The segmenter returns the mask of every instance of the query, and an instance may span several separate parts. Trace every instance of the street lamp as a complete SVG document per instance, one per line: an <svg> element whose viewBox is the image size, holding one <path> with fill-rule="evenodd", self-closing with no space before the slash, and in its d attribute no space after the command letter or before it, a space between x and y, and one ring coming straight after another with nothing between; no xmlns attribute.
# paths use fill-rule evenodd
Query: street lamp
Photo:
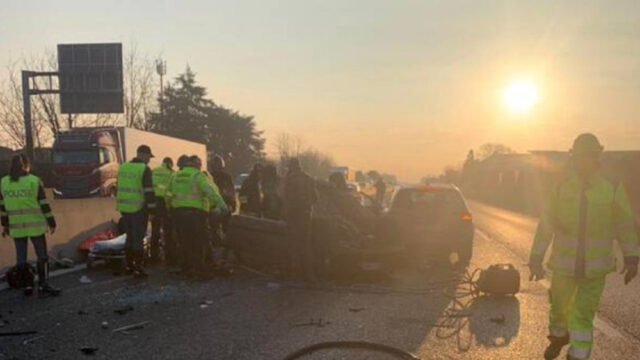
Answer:
<svg viewBox="0 0 640 360"><path fill-rule="evenodd" d="M163 76L166 75L167 68L166 67L166 61L162 60L160 58L156 60L156 71L160 78L160 100L159 98L160 104L160 120L163 121L164 119L164 101L163 97L164 95Z"/></svg>

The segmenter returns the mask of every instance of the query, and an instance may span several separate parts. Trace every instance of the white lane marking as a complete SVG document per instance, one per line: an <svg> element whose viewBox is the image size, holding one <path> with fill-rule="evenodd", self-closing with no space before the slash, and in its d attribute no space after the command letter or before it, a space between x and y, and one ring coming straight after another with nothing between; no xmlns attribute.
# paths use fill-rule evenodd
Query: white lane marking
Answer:
<svg viewBox="0 0 640 360"><path fill-rule="evenodd" d="M625 340L632 343L636 346L640 346L640 341L631 335L617 329L608 322L600 317L601 316L596 315L594 322L594 327L599 331L611 338L616 338ZM504 247L516 257L518 257L518 255L501 242L493 239L483 231L476 228L476 233L480 235L489 241L493 240L493 241L501 243ZM543 279L537 282L548 290L550 287L550 283L548 279Z"/></svg>

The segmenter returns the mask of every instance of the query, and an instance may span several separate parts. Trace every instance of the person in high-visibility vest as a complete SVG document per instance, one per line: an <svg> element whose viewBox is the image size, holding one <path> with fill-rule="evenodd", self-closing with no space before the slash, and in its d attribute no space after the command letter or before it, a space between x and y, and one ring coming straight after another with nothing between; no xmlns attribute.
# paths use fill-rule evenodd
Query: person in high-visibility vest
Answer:
<svg viewBox="0 0 640 360"><path fill-rule="evenodd" d="M612 240L616 239L624 256L624 265L625 285L637 276L640 250L631 207L624 185L618 181L607 177L600 170L600 157L604 148L593 134L582 134L575 139L571 152L572 169L567 177L556 185L545 205L535 236L529 262L532 280L540 280L546 275L542 263L548 247L552 247L548 266L552 273L550 292L549 338L550 342L544 354L545 359L556 359L565 345L570 344L567 359L589 359L593 345L593 322L605 284L605 276L616 269Z"/></svg>
<svg viewBox="0 0 640 360"><path fill-rule="evenodd" d="M0 213L3 237L9 235L14 240L16 251L16 260L17 266L22 266L27 263L28 240L30 239L34 247L37 256L38 296L52 295L57 296L61 290L52 286L48 282L48 258L45 234L47 227L52 235L56 228L56 222L47 200L41 180L37 176L30 174L30 162L27 156L23 154L19 154L12 157L9 174L0 180ZM32 295L32 289L28 286L25 290L25 295Z"/></svg>
<svg viewBox="0 0 640 360"><path fill-rule="evenodd" d="M117 209L122 215L122 224L127 235L125 249L127 271L137 277L143 277L148 276L143 268L144 256L143 240L145 236L149 219L153 214L156 205L151 170L147 165L153 155L148 145L142 145L138 147L136 157L120 166L117 179L117 186L116 205Z"/></svg>
<svg viewBox="0 0 640 360"><path fill-rule="evenodd" d="M175 222L177 234L181 243L182 270L184 275L189 276L200 275L204 272L202 260L202 254L206 233L207 212L211 206L213 211L224 214L228 211L223 199L203 172L197 169L197 163L192 156L183 169L175 173L168 188L166 195L171 207Z"/></svg>
<svg viewBox="0 0 640 360"><path fill-rule="evenodd" d="M155 262L159 261L160 238L162 234L165 256L165 260L170 263L173 262L171 258L175 256L175 252L171 234L171 225L169 219L169 212L164 200L167 188L173 172L173 161L169 156L163 159L162 164L152 170L152 177L156 203L156 208L152 222L151 251L151 260Z"/></svg>

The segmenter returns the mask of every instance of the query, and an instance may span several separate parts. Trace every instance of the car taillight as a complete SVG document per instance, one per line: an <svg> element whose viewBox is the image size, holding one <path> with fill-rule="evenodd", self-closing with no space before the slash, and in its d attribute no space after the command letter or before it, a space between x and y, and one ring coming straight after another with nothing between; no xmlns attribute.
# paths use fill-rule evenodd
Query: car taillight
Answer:
<svg viewBox="0 0 640 360"><path fill-rule="evenodd" d="M472 215L469 213L465 213L461 215L461 220L464 221L472 221Z"/></svg>

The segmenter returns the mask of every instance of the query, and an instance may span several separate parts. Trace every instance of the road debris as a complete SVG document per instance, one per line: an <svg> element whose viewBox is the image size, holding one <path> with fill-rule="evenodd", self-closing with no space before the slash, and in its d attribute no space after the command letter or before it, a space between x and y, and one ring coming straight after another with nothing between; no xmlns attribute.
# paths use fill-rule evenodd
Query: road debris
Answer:
<svg viewBox="0 0 640 360"><path fill-rule="evenodd" d="M149 321L145 321L143 322L137 323L121 327L113 330L113 332L125 332L131 330L135 330L143 328L148 324L151 322Z"/></svg>
<svg viewBox="0 0 640 360"><path fill-rule="evenodd" d="M130 305L128 305L123 307L115 309L114 312L115 313L119 315L124 315L134 310L134 307Z"/></svg>
<svg viewBox="0 0 640 360"><path fill-rule="evenodd" d="M281 288L281 284L279 283L273 282L269 282L268 284L267 282L267 287L271 289L276 290Z"/></svg>
<svg viewBox="0 0 640 360"><path fill-rule="evenodd" d="M84 310L78 310L77 314L80 315L87 315L90 313Z"/></svg>
<svg viewBox="0 0 640 360"><path fill-rule="evenodd" d="M206 304L200 304L200 309L204 309L208 308L208 305Z"/></svg>
<svg viewBox="0 0 640 360"><path fill-rule="evenodd" d="M44 338L43 334L42 336L32 337L34 338L27 339L23 341L23 345L27 345L36 341L42 338Z"/></svg>
<svg viewBox="0 0 640 360"><path fill-rule="evenodd" d="M310 319L310 321L306 323L302 323L293 325L292 327L296 328L297 327L316 327L321 328L331 324L331 322L326 322L321 318L317 319Z"/></svg>
<svg viewBox="0 0 640 360"><path fill-rule="evenodd" d="M362 311L366 309L367 308L349 308L349 311L352 312L357 313Z"/></svg>
<svg viewBox="0 0 640 360"><path fill-rule="evenodd" d="M79 282L83 284L91 284L92 282L92 281L88 276L84 275L80 277Z"/></svg>
<svg viewBox="0 0 640 360"><path fill-rule="evenodd" d="M32 335L37 334L37 331L16 331L12 332L0 332L0 337L20 336L27 335Z"/></svg>
<svg viewBox="0 0 640 360"><path fill-rule="evenodd" d="M107 321L103 321L101 324L101 328L104 329L108 329L109 327L109 323Z"/></svg>
<svg viewBox="0 0 640 360"><path fill-rule="evenodd" d="M82 347L80 350L83 354L88 355L90 356L95 354L98 350L98 348L96 347Z"/></svg>

